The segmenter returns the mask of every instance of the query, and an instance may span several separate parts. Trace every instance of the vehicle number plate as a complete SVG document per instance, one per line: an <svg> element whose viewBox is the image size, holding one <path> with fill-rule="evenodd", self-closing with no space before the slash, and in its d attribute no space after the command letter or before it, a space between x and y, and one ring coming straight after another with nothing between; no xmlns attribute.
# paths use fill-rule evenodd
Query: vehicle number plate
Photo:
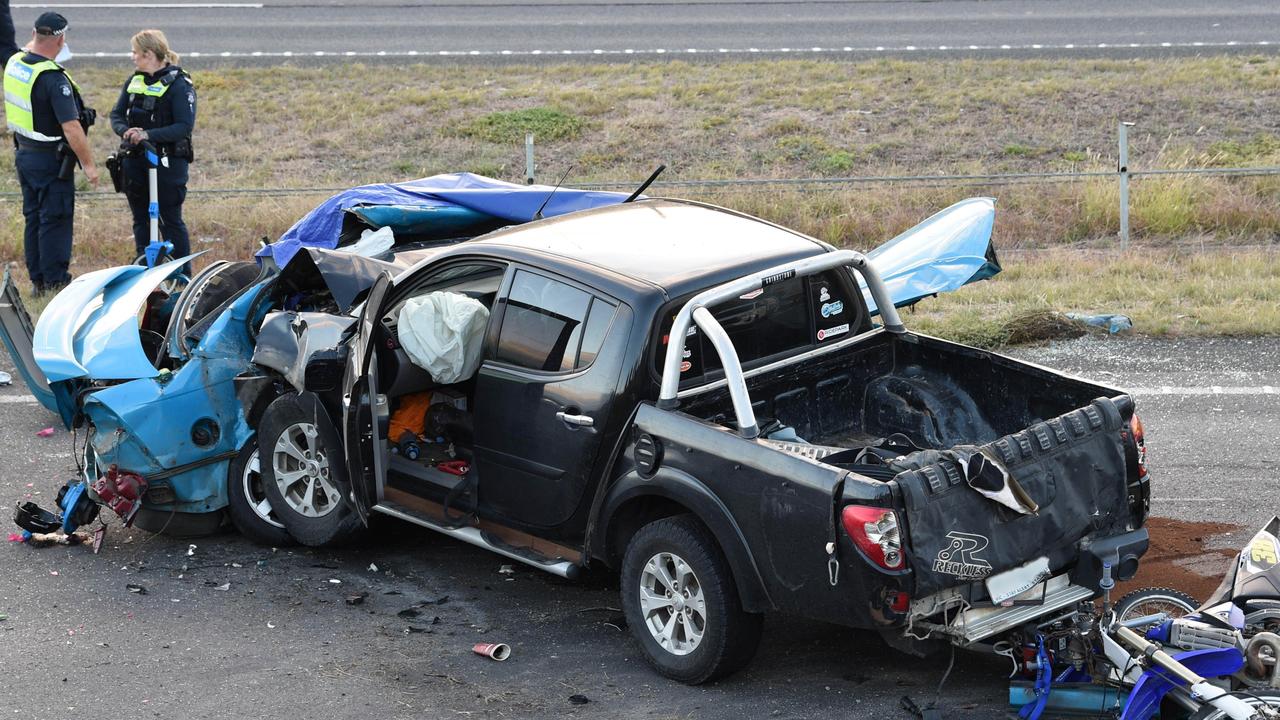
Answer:
<svg viewBox="0 0 1280 720"><path fill-rule="evenodd" d="M1012 570L988 577L985 582L989 594L994 605L999 605L1011 600L1035 587L1051 576L1048 557L1041 557Z"/></svg>

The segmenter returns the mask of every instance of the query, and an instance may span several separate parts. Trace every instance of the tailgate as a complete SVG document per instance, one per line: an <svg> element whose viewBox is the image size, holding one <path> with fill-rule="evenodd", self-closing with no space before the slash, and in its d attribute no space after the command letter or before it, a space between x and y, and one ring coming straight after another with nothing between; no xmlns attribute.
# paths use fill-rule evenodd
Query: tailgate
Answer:
<svg viewBox="0 0 1280 720"><path fill-rule="evenodd" d="M1000 505L967 486L956 463L946 459L898 475L894 480L902 491L907 529L906 552L916 580L915 597L923 597L942 589L972 583L1048 555L1055 570L1075 559L1077 541L1098 531L1108 534L1124 532L1131 521L1128 503L1127 469L1120 431L1126 422L1114 401L1101 398L1084 407L989 443L982 448L1000 460L1040 509L1033 515L1024 515Z"/></svg>

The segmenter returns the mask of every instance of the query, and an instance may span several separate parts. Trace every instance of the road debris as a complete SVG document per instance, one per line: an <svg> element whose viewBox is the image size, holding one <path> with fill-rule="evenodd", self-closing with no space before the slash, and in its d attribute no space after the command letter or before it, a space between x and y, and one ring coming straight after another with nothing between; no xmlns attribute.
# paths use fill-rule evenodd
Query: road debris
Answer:
<svg viewBox="0 0 1280 720"><path fill-rule="evenodd" d="M193 544L189 544L186 554L188 556L194 556L197 545Z"/></svg>
<svg viewBox="0 0 1280 720"><path fill-rule="evenodd" d="M376 572L375 573L379 571L379 569L377 565L373 563L371 563L368 567L368 571L372 572Z"/></svg>
<svg viewBox="0 0 1280 720"><path fill-rule="evenodd" d="M146 587L138 584L126 584L126 588L129 592L141 595L145 595L148 594Z"/></svg>
<svg viewBox="0 0 1280 720"><path fill-rule="evenodd" d="M574 694L576 695L571 695L568 699L571 704L578 705L584 705L590 702L590 699L584 695L580 694Z"/></svg>
<svg viewBox="0 0 1280 720"><path fill-rule="evenodd" d="M503 643L476 643L473 647L473 652L477 654L499 662L504 661L510 657L511 653L511 648L507 645Z"/></svg>
<svg viewBox="0 0 1280 720"><path fill-rule="evenodd" d="M499 570L499 574L508 575L514 575L514 569L513 565L509 564L503 564Z"/></svg>
<svg viewBox="0 0 1280 720"><path fill-rule="evenodd" d="M1092 315L1067 312L1066 317L1093 326L1106 329L1111 334L1132 330L1133 326L1131 319L1127 316L1120 314L1102 314Z"/></svg>
<svg viewBox="0 0 1280 720"><path fill-rule="evenodd" d="M345 599L346 604L355 606L363 604L365 600L368 596L368 592L363 591L357 594L347 596Z"/></svg>
<svg viewBox="0 0 1280 720"><path fill-rule="evenodd" d="M12 378L10 374L4 371L0 371L0 386L6 386L11 384Z"/></svg>
<svg viewBox="0 0 1280 720"><path fill-rule="evenodd" d="M40 430L35 433L38 437L45 438L51 437L55 433L55 429L52 427L47 427L41 430Z"/></svg>

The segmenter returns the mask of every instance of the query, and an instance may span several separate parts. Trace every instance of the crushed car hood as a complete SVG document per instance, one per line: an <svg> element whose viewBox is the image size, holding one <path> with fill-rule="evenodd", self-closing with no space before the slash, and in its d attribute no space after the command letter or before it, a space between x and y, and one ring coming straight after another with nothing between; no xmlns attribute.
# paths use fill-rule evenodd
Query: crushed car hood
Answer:
<svg viewBox="0 0 1280 720"><path fill-rule="evenodd" d="M33 342L33 353L36 363L51 383L87 377L97 380L126 380L155 377L159 372L143 350L139 333L138 313L152 292L170 277L179 273L183 265L200 254L196 254L150 268L133 265L95 271L77 278L50 302L36 324Z"/></svg>
<svg viewBox="0 0 1280 720"><path fill-rule="evenodd" d="M910 305L925 297L955 290L966 284L995 276L1001 269L991 238L995 213L995 198L978 197L961 201L937 213L866 254L882 277L896 308ZM869 307L874 313L877 307L860 278L860 283Z"/></svg>

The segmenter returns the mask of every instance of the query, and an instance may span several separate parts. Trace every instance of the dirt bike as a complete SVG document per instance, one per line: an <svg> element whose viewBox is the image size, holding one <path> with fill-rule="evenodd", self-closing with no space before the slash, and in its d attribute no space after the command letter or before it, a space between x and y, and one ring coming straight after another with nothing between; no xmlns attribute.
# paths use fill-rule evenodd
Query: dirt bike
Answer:
<svg viewBox="0 0 1280 720"><path fill-rule="evenodd" d="M1063 702L1077 711L1091 704L1100 712L1119 711L1120 720L1148 720L1165 705L1166 717L1188 717L1194 720L1280 720L1280 635L1274 632L1280 624L1280 519L1272 518L1239 553L1218 588L1207 602L1197 606L1189 596L1164 588L1149 588L1129 594L1111 607L1109 568L1104 568L1104 596L1101 608L1086 602L1074 614L1023 632L1021 669L1035 675L1031 701L1022 706L1019 716L1027 720L1038 718L1048 709L1054 688L1068 696L1053 709L1064 711Z"/></svg>

